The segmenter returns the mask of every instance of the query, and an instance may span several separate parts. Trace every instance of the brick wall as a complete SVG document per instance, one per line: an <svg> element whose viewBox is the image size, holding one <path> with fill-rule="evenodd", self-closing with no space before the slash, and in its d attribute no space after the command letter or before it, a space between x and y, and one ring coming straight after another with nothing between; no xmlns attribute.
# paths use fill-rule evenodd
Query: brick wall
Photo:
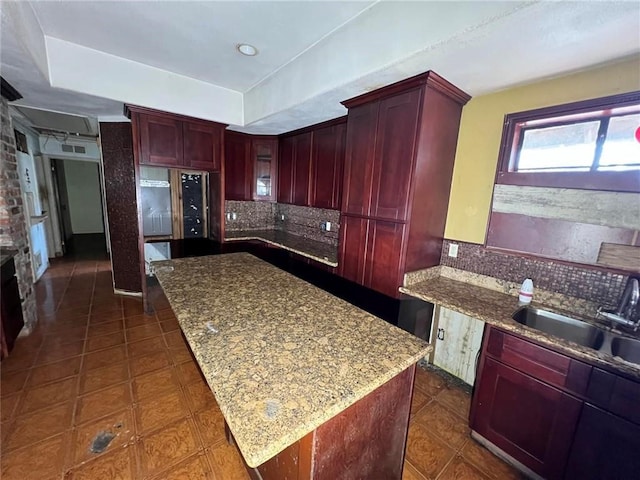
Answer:
<svg viewBox="0 0 640 480"><path fill-rule="evenodd" d="M23 206L21 189L18 176L14 133L8 109L8 104L6 98L1 98L0 124L1 128L0 187L0 248L16 251L15 259L16 271L22 303L23 316L27 332L31 331L37 322L35 294L33 286L33 278L31 264L31 254L25 216Z"/></svg>

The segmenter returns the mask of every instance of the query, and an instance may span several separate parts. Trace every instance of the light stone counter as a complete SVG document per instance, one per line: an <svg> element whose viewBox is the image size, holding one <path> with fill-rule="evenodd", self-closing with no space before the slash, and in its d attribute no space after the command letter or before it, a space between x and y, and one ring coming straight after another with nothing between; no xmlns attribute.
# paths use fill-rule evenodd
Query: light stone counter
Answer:
<svg viewBox="0 0 640 480"><path fill-rule="evenodd" d="M250 468L260 465L423 358L432 348L424 341L385 322L320 289L246 253L180 259L153 263L157 277L177 317L183 332L215 396L239 448Z"/></svg>
<svg viewBox="0 0 640 480"><path fill-rule="evenodd" d="M334 267L338 267L338 252L337 246L317 241L282 231L276 230L247 230L243 231L225 231L225 241L259 240L269 244L274 245L324 264Z"/></svg>
<svg viewBox="0 0 640 480"><path fill-rule="evenodd" d="M640 380L640 365L628 362L621 358L567 341L533 328L520 324L511 318L519 306L517 296L498 291L487 286L495 286L485 277L479 286L479 279L465 273L451 272L439 267L433 269L425 270L410 276L415 282L405 282L406 286L398 288L403 293L483 321L489 324L534 340L580 359L584 359L597 365L613 367L617 370ZM534 293L534 300L531 306L552 311L598 325L602 328L607 329L592 318L584 314L586 302L556 294L547 294L538 291ZM457 279L445 277L454 273ZM632 336L621 332L615 332L625 336Z"/></svg>

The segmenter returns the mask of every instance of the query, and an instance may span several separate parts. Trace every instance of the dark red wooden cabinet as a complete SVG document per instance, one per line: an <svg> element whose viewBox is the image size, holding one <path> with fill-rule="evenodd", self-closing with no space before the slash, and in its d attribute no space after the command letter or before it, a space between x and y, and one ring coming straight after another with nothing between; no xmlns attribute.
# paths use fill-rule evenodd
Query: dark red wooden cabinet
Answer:
<svg viewBox="0 0 640 480"><path fill-rule="evenodd" d="M182 122L174 118L165 116L146 114L139 115L140 149L140 164L175 167L183 165L183 141Z"/></svg>
<svg viewBox="0 0 640 480"><path fill-rule="evenodd" d="M555 388L492 359L488 358L484 366L482 381L477 393L478 404L472 428L488 440L545 478L550 479L561 479L563 475L567 457L582 405L581 401Z"/></svg>
<svg viewBox="0 0 640 480"><path fill-rule="evenodd" d="M203 123L183 122L183 156L185 166L189 167L195 170L214 171L220 171L222 159L222 150L224 134L224 129L217 125L212 125Z"/></svg>
<svg viewBox="0 0 640 480"><path fill-rule="evenodd" d="M277 179L277 201L280 203L293 203L294 176L294 166L297 141L295 137L284 137L280 140L279 147L278 174Z"/></svg>
<svg viewBox="0 0 640 480"><path fill-rule="evenodd" d="M278 202L283 203L289 203L304 206L309 206L309 193L311 158L311 148L312 132L308 131L307 132L299 133L282 137L280 147L281 150L278 168Z"/></svg>
<svg viewBox="0 0 640 480"><path fill-rule="evenodd" d="M369 221L368 219L362 217L342 216L341 221L341 248L342 252L339 268L340 274L345 278L354 282L364 285L365 266Z"/></svg>
<svg viewBox="0 0 640 480"><path fill-rule="evenodd" d="M511 333L486 325L482 351L470 413L470 426L473 432L545 479L610 479L635 478L640 467L637 453L640 449L640 414L636 413L640 404L640 383L612 372L604 370Z"/></svg>
<svg viewBox="0 0 640 480"><path fill-rule="evenodd" d="M341 200L346 126L346 118L339 118L288 133L280 137L279 152L278 183L278 202L318 208L339 209Z"/></svg>
<svg viewBox="0 0 640 480"><path fill-rule="evenodd" d="M350 214L368 216L371 198L371 184L377 121L379 106L379 102L371 102L349 110L347 127L346 150L344 173L344 182L342 210L343 214Z"/></svg>
<svg viewBox="0 0 640 480"><path fill-rule="evenodd" d="M397 298L404 273L429 267L439 263L461 112L463 106L470 97L434 73L429 72L343 102L348 109L341 226L349 221L348 217L363 217L370 220L368 244L359 251L367 273L363 277L363 285ZM354 230L341 229L340 252L339 262L342 275L350 279L349 267L358 261L348 258L353 255Z"/></svg>
<svg viewBox="0 0 640 480"><path fill-rule="evenodd" d="M580 418L579 424L569 457L565 476L567 480L575 479L586 480L613 480L637 478L640 467L640 426L637 425L589 404L585 404ZM637 397L636 402L640 401Z"/></svg>
<svg viewBox="0 0 640 480"><path fill-rule="evenodd" d="M224 143L225 151L225 198L228 200L235 200L246 201L251 200L251 179L252 175L250 158L251 150L251 141L249 136L241 133L226 131Z"/></svg>
<svg viewBox="0 0 640 480"><path fill-rule="evenodd" d="M175 168L187 168L203 171L216 172L221 170L223 151L223 141L225 125L139 107L127 106L126 112L135 124L137 150L139 153L138 164Z"/></svg>
<svg viewBox="0 0 640 480"><path fill-rule="evenodd" d="M227 130L225 137L225 199L230 200L252 200L274 201L277 172L278 142L277 137L252 135Z"/></svg>
<svg viewBox="0 0 640 480"><path fill-rule="evenodd" d="M311 164L311 180L310 205L317 208L340 209L343 174L344 155L346 128L346 123L341 123L317 129L313 133Z"/></svg>
<svg viewBox="0 0 640 480"><path fill-rule="evenodd" d="M252 184L250 189L252 193L253 200L268 201L275 201L276 197L277 164L278 160L278 138L270 136L252 136L251 141L251 154L250 158L251 180Z"/></svg>
<svg viewBox="0 0 640 480"><path fill-rule="evenodd" d="M363 217L345 216L341 220L341 224L344 253L340 267L341 275L345 278L387 295L394 296L397 290L401 275L400 268L400 257L403 245L405 224L401 223L368 219Z"/></svg>
<svg viewBox="0 0 640 480"><path fill-rule="evenodd" d="M422 90L414 89L385 99L380 102L374 157L372 180L371 203L369 215L373 217L399 221L407 220L407 210L414 163L414 152L417 135L417 124Z"/></svg>

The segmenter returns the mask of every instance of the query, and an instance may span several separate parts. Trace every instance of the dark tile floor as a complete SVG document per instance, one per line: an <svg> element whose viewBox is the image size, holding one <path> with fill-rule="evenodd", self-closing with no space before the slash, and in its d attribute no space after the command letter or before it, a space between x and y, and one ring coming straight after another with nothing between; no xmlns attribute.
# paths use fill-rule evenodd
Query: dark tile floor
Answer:
<svg viewBox="0 0 640 480"><path fill-rule="evenodd" d="M55 261L37 285L39 325L30 336L19 339L13 352L1 365L0 398L1 479L5 480L92 479L248 479L237 450L225 442L222 416L181 335L177 322L164 297L156 292L153 299L156 314L145 315L140 300L113 295L109 260L77 252L74 258ZM518 478L516 472L470 439L467 419L470 396L432 371L419 369L416 380L404 475L404 479L493 479ZM90 451L93 440L101 432L115 437L101 454Z"/></svg>

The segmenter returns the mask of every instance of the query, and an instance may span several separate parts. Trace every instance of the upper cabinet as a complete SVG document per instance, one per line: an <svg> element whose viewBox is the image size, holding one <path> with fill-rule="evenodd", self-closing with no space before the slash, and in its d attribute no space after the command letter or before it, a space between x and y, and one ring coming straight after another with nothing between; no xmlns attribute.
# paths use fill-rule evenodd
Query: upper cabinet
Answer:
<svg viewBox="0 0 640 480"><path fill-rule="evenodd" d="M433 72L428 72L343 102L348 109L341 226L341 231L339 264L343 276L387 295L397 296L404 273L438 265L444 231L461 111L469 96Z"/></svg>
<svg viewBox="0 0 640 480"><path fill-rule="evenodd" d="M346 122L342 121L336 124L324 127L313 131L311 162L310 205L317 208L336 209L340 208L343 175L344 153L346 134Z"/></svg>
<svg viewBox="0 0 640 480"><path fill-rule="evenodd" d="M222 162L222 150L225 125L137 107L127 106L128 113L131 117L135 135L134 140L138 146L140 164L168 167L179 167L212 172L220 171Z"/></svg>
<svg viewBox="0 0 640 480"><path fill-rule="evenodd" d="M220 171L222 160L222 149L224 133L224 126L215 124L211 124L188 122L183 122L183 154L185 166L190 167L196 170L215 171Z"/></svg>
<svg viewBox="0 0 640 480"><path fill-rule="evenodd" d="M278 145L278 141L276 137L253 136L251 139L251 153L250 162L252 169L252 196L253 200L268 201L275 201L276 196L275 192L277 173Z"/></svg>
<svg viewBox="0 0 640 480"><path fill-rule="evenodd" d="M277 198L279 203L287 203L305 206L309 206L309 187L310 177L312 132L305 132L281 137L280 144L281 151L279 168L278 173L278 194Z"/></svg>
<svg viewBox="0 0 640 480"><path fill-rule="evenodd" d="M246 201L251 200L251 164L250 160L251 154L251 141L248 135L231 131L226 131L224 143L225 153L225 167L224 171L225 187L225 199Z"/></svg>
<svg viewBox="0 0 640 480"><path fill-rule="evenodd" d="M182 123L178 120L165 116L141 114L138 116L140 155L140 163L145 164L161 166L183 166L183 146Z"/></svg>
<svg viewBox="0 0 640 480"><path fill-rule="evenodd" d="M274 136L256 136L231 131L227 131L225 138L225 199L230 200L250 200L275 201L275 184L278 160L278 139Z"/></svg>
<svg viewBox="0 0 640 480"><path fill-rule="evenodd" d="M281 136L280 141L280 158L278 180L278 202L321 208L336 209L340 208L346 127L345 118L339 118Z"/></svg>

